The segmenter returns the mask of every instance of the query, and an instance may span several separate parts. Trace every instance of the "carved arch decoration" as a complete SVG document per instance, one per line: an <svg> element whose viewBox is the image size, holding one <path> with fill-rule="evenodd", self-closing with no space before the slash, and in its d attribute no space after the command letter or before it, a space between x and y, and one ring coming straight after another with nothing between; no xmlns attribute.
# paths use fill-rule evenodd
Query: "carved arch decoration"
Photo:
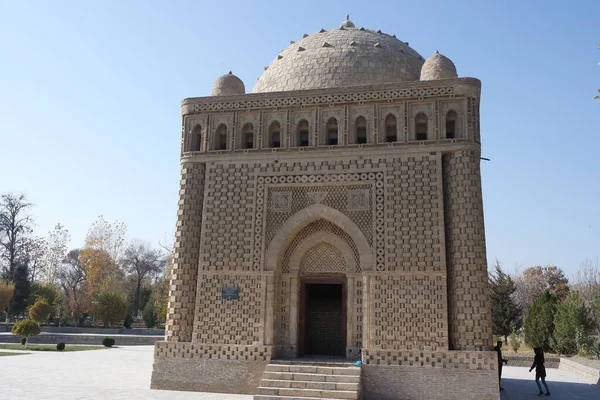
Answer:
<svg viewBox="0 0 600 400"><path fill-rule="evenodd" d="M356 246L359 257L359 267L361 271L372 271L374 262L372 249L365 236L360 229L351 219L341 212L328 206L321 204L314 204L299 211L288 219L280 228L274 236L268 247L265 258L265 271L275 271L281 259L284 252L298 233L309 224L320 219L323 219L332 223L348 234Z"/></svg>
<svg viewBox="0 0 600 400"><path fill-rule="evenodd" d="M353 257L353 250L347 242L338 236L327 232L318 232L303 239L295 248L290 259L289 264L290 274L297 275L305 272L302 267L305 265L307 255L318 246L325 244L338 251L343 259L344 273L352 273L356 272L357 263L355 257ZM319 272L341 272L343 271L321 271Z"/></svg>

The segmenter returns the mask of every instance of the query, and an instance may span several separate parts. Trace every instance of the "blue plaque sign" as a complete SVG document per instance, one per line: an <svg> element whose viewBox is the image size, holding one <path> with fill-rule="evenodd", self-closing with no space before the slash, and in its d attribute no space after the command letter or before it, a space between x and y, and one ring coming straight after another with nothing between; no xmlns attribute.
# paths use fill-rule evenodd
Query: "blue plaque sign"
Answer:
<svg viewBox="0 0 600 400"><path fill-rule="evenodd" d="M239 292L238 287L223 287L222 290L222 299L229 300L235 300L239 299Z"/></svg>

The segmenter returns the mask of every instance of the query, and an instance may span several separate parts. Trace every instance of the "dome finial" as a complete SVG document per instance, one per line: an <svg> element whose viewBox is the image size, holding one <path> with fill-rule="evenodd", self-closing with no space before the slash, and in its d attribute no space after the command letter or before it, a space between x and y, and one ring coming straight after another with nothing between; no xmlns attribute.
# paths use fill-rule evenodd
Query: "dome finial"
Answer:
<svg viewBox="0 0 600 400"><path fill-rule="evenodd" d="M350 22L349 15L350 14L346 14L346 18L340 25L340 29L353 28L355 28L355 26L351 20Z"/></svg>
<svg viewBox="0 0 600 400"><path fill-rule="evenodd" d="M232 75L232 71L230 70L228 74L231 75Z"/></svg>

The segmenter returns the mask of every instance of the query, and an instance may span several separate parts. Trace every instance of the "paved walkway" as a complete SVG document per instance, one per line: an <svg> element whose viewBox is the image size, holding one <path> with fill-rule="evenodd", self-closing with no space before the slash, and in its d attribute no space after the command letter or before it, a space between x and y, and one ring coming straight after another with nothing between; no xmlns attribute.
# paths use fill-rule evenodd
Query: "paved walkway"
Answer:
<svg viewBox="0 0 600 400"><path fill-rule="evenodd" d="M18 356L0 357L0 396L1 400L48 399L91 399L129 400L133 399L212 400L251 400L253 396L189 392L161 391L149 389L153 358L153 346L131 346L102 350L60 353L52 352L33 352ZM596 400L600 399L600 385L585 384L572 374L554 369L548 369L548 384L552 394L551 399L561 399ZM500 400L518 400L538 398L533 372L529 374L527 368L506 366L503 370L503 384L505 391L501 392Z"/></svg>
<svg viewBox="0 0 600 400"><path fill-rule="evenodd" d="M550 399L559 400L568 400L572 399L585 400L600 400L600 385L596 385L588 384L577 378L577 376L562 370L548 368L546 382L551 393ZM537 398L538 388L535 382L535 371L529 372L529 368L504 366L503 373L502 386L506 389L501 394L501 400L520 400Z"/></svg>
<svg viewBox="0 0 600 400"><path fill-rule="evenodd" d="M95 400L101 399L120 400L144 399L195 400L252 400L253 396L189 392L150 390L150 381L153 359L153 346L127 346L109 349L62 353L52 352L32 352L27 354L0 358L0 400L24 400L28 399Z"/></svg>

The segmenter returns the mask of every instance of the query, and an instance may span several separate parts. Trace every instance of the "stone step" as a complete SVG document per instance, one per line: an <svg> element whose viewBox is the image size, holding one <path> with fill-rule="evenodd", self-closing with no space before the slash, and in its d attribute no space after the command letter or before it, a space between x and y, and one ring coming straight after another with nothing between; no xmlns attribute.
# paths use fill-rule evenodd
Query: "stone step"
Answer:
<svg viewBox="0 0 600 400"><path fill-rule="evenodd" d="M271 395L255 395L253 400L322 400L322 398L306 397L285 396ZM344 399L340 399L330 398L327 400L346 400Z"/></svg>
<svg viewBox="0 0 600 400"><path fill-rule="evenodd" d="M351 375L360 376L361 372L360 367L333 367L314 365L286 364L267 364L265 371L270 372L282 372L307 373L333 375Z"/></svg>
<svg viewBox="0 0 600 400"><path fill-rule="evenodd" d="M253 400L322 400L322 398L306 397L285 396L271 395L255 395ZM346 400L344 399L340 399L330 398L327 400Z"/></svg>
<svg viewBox="0 0 600 400"><path fill-rule="evenodd" d="M336 390L327 390L305 389L263 387L262 386L257 389L257 395L270 395L294 397L305 398L336 399L345 399L358 400L359 396L358 391L354 390L350 391Z"/></svg>
<svg viewBox="0 0 600 400"><path fill-rule="evenodd" d="M359 383L322 382L316 381L286 380L262 379L260 383L261 387L284 388L306 389L327 390L357 391L359 390Z"/></svg>
<svg viewBox="0 0 600 400"><path fill-rule="evenodd" d="M360 383L360 375L327 375L323 374L301 373L279 372L273 372L265 371L263 374L263 379L277 380L304 381L326 382L345 383Z"/></svg>

